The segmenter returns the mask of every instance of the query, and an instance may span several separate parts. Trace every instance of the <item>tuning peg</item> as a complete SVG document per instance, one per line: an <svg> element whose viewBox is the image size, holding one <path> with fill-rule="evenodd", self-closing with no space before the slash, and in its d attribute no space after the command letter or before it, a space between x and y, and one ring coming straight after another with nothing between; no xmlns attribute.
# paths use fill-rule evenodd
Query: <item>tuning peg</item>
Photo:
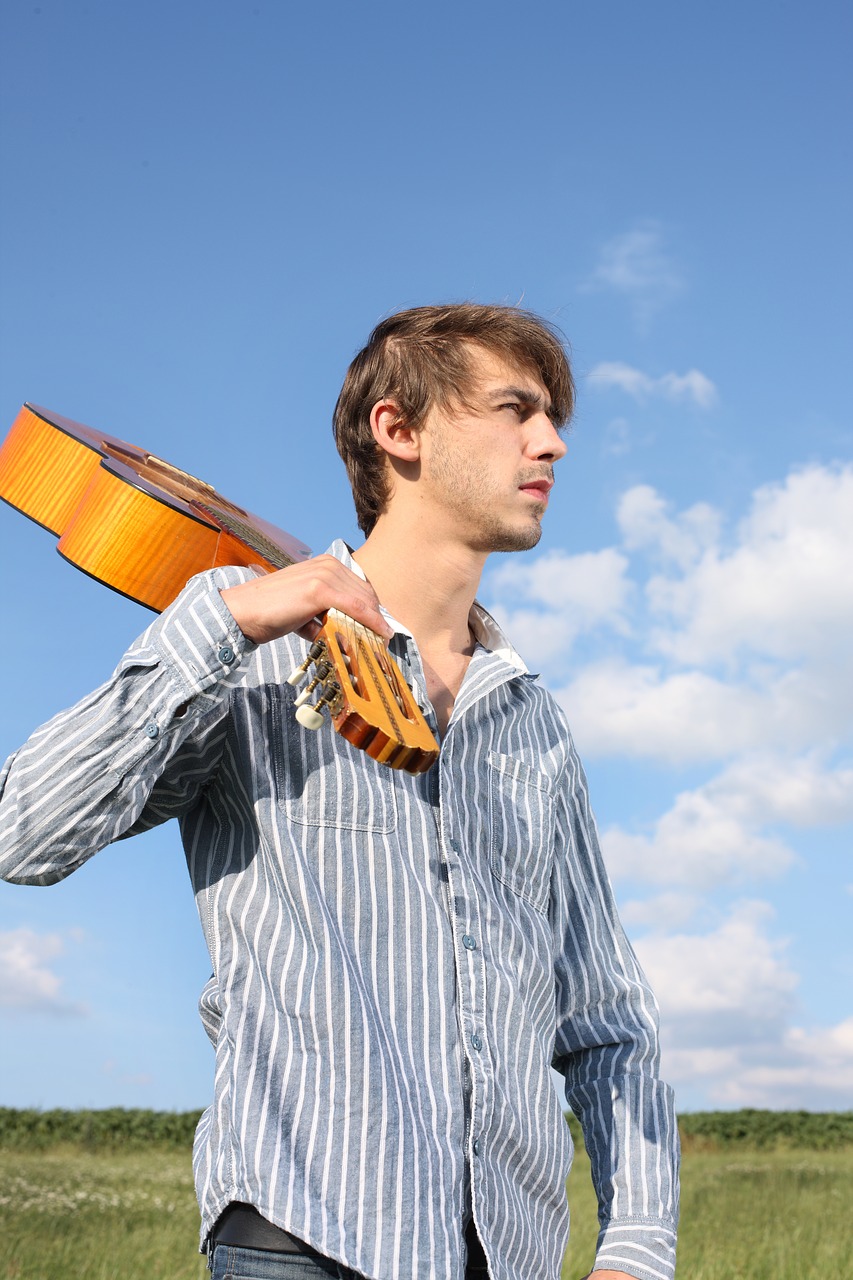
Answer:
<svg viewBox="0 0 853 1280"><path fill-rule="evenodd" d="M314 707L302 705L297 708L295 715L298 723L307 729L314 731L318 730L324 723L324 718L321 712Z"/></svg>
<svg viewBox="0 0 853 1280"><path fill-rule="evenodd" d="M311 730L319 729L324 721L323 713L328 706L334 710L335 701L340 698L341 689L337 681L329 681L323 688L322 695L314 706L307 705L307 699L310 694L310 687L301 693L295 700L296 709L295 713L297 721L304 727ZM314 680L311 687L320 681Z"/></svg>
<svg viewBox="0 0 853 1280"><path fill-rule="evenodd" d="M323 658L327 657L326 644L322 641L315 641L310 646L306 660L287 677L287 683L293 686L298 685L306 676L311 665Z"/></svg>
<svg viewBox="0 0 853 1280"><path fill-rule="evenodd" d="M309 683L301 693L295 699L294 704L297 708L305 703L319 685L323 685L328 676L332 674L333 668L331 664L325 660L318 663L313 676Z"/></svg>

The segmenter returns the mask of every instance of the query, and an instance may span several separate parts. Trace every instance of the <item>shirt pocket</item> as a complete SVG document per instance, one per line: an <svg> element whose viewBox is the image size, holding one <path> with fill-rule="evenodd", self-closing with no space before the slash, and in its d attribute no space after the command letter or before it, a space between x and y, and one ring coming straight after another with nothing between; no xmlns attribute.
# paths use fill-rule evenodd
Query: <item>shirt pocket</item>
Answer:
<svg viewBox="0 0 853 1280"><path fill-rule="evenodd" d="M285 812L289 820L302 826L386 834L397 829L397 811L393 771L369 758L339 735L328 720L318 731L305 730L295 719L294 690L270 685L270 741L277 803Z"/></svg>
<svg viewBox="0 0 853 1280"><path fill-rule="evenodd" d="M491 751L489 755L489 838L491 871L498 880L541 912L547 913L553 860L556 814L555 801L549 778L522 761Z"/></svg>

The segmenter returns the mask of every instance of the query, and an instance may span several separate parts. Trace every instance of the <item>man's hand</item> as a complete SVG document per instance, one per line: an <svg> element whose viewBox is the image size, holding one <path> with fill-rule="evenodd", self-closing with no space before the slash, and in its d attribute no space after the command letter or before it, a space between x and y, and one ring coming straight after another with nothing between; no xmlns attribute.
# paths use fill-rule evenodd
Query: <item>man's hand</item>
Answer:
<svg viewBox="0 0 853 1280"><path fill-rule="evenodd" d="M582 1280L636 1280L636 1278L625 1272L606 1269L597 1269L587 1274Z"/></svg>
<svg viewBox="0 0 853 1280"><path fill-rule="evenodd" d="M318 629L315 618L329 608L335 607L387 639L393 634L379 611L379 602L371 585L332 556L322 555L221 591L221 596L243 634L254 643L266 643L293 631L311 640Z"/></svg>

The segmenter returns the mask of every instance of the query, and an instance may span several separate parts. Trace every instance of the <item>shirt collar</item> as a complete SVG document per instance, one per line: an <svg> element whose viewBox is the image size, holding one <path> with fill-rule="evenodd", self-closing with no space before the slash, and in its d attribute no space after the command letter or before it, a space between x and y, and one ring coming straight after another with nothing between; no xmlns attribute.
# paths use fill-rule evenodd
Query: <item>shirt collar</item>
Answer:
<svg viewBox="0 0 853 1280"><path fill-rule="evenodd" d="M469 625L479 645L503 660L520 674L530 674L528 668L494 618L476 599L469 614ZM336 539L326 553L338 559L365 581L366 576L360 566L353 558L351 549L342 539ZM382 614L394 630L414 640L411 632L380 605Z"/></svg>

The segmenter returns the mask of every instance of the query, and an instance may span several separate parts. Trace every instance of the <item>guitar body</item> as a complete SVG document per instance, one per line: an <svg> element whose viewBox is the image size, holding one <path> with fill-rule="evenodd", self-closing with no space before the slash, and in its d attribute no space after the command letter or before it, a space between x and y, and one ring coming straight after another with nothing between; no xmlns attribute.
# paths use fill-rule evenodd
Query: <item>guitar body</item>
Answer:
<svg viewBox="0 0 853 1280"><path fill-rule="evenodd" d="M229 501L207 484L139 448L34 405L25 404L0 449L0 497L57 536L59 553L77 568L120 593L156 611L166 609L194 574L222 565L248 566L267 573L310 557L310 549L289 534ZM302 708L301 723L315 728L324 709L329 710L336 731L380 762L414 773L426 771L438 756L438 745L380 637L336 611L329 611L312 648L329 672L308 687L319 691L318 712L313 720L308 707Z"/></svg>
<svg viewBox="0 0 853 1280"><path fill-rule="evenodd" d="M229 502L208 485L136 447L33 405L24 405L0 451L0 497L58 536L58 552L82 571L158 613L169 605L193 574L224 564L256 565L269 571L310 557L310 550L291 536ZM256 547L233 535L204 510L205 506L245 526L255 537Z"/></svg>

